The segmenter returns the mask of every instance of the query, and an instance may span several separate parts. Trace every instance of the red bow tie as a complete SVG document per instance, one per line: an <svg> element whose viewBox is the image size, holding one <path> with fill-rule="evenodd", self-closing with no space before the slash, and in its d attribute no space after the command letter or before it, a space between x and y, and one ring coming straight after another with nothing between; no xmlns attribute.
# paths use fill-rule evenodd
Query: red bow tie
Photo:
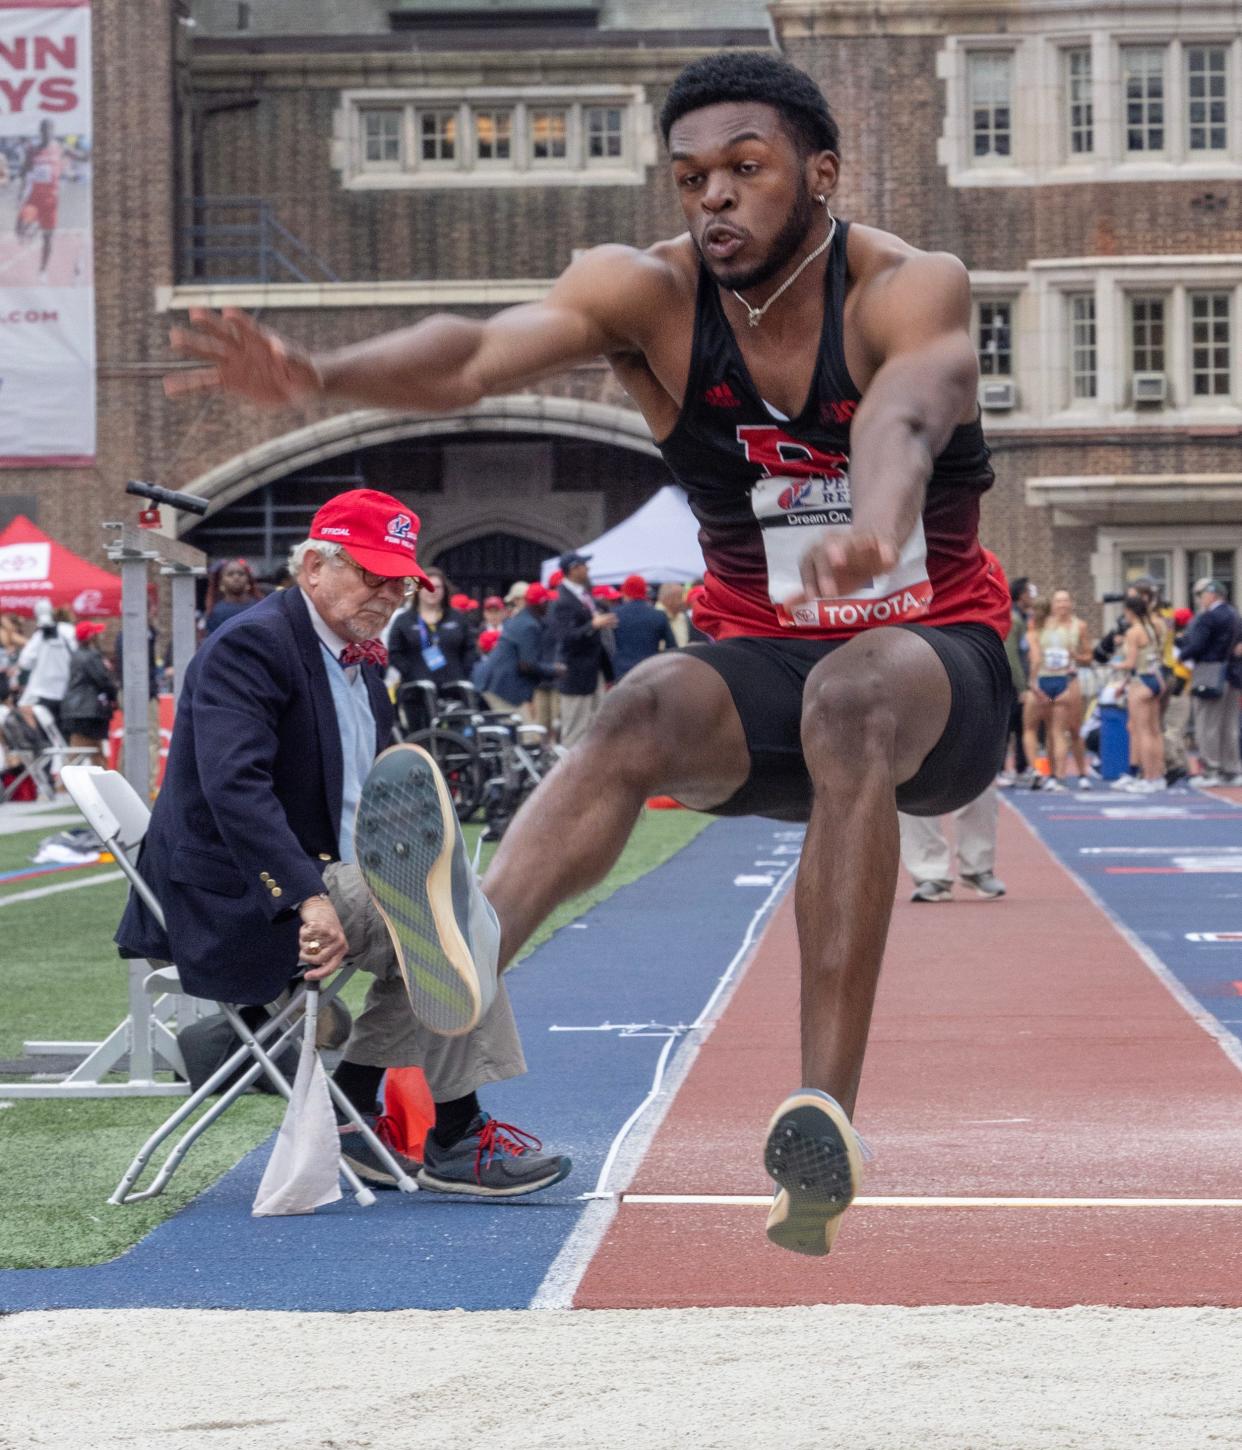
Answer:
<svg viewBox="0 0 1242 1450"><path fill-rule="evenodd" d="M345 646L339 657L340 664L345 667L363 663L376 665L382 668L388 665L388 651L379 639L371 639L358 643L350 643Z"/></svg>

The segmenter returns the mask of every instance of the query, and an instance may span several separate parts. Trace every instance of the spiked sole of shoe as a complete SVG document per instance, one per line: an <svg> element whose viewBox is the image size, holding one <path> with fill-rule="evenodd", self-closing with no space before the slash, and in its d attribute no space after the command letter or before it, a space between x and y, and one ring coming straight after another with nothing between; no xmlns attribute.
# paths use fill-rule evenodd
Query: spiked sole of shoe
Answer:
<svg viewBox="0 0 1242 1450"><path fill-rule="evenodd" d="M459 830L449 791L432 757L418 745L396 744L377 757L362 791L355 830L358 866L392 940L415 1016L430 1029L444 1036L461 1036L477 1025L481 1011L480 985L471 952L454 908L453 868Z"/></svg>
<svg viewBox="0 0 1242 1450"><path fill-rule="evenodd" d="M832 1248L844 1213L859 1190L862 1180L862 1155L855 1134L842 1107L824 1093L804 1092L791 1095L777 1110L769 1126L764 1155L765 1169L779 1187L765 1229L769 1240L780 1247L809 1256L825 1256Z"/></svg>

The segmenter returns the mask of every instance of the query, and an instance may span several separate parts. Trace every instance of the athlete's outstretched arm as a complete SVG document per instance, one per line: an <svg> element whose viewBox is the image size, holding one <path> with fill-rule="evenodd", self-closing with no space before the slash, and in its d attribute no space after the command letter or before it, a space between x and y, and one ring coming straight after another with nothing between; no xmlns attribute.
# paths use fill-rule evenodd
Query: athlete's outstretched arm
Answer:
<svg viewBox="0 0 1242 1450"><path fill-rule="evenodd" d="M923 508L926 486L935 460L975 402L979 366L969 332L971 298L967 270L957 259L941 253L911 257L872 285L872 295L862 300L858 316L864 337L880 362L852 423L850 473L854 516L850 530L833 535L809 552L801 569L807 596L840 597L893 567Z"/></svg>
<svg viewBox="0 0 1242 1450"><path fill-rule="evenodd" d="M608 352L638 345L644 311L659 280L656 263L633 249L611 246L592 249L572 264L540 302L507 309L484 321L440 313L409 327L325 353L311 354L231 308L221 315L201 308L190 311L191 328L174 328L169 336L175 350L203 365L169 374L164 383L169 397L200 392L225 392L264 406L283 406L321 395L375 406L436 412L470 405L483 397L528 384Z"/></svg>

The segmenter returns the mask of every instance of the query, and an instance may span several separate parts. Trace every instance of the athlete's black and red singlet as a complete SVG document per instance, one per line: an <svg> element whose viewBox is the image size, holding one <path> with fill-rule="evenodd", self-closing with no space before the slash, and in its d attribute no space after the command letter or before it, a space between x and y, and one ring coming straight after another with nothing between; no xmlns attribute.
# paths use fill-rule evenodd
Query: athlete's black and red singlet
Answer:
<svg viewBox="0 0 1242 1450"><path fill-rule="evenodd" d="M914 621L933 626L968 622L990 625L1003 639L1010 622L1009 591L998 563L978 540L979 498L994 482L980 423L959 426L934 464L920 524L906 542L895 570L845 599L812 601L789 612L779 601L801 591L798 564L809 546L826 532L851 526L852 512L849 473L851 419L861 399L845 364L843 324L849 222L840 222L828 256L821 340L807 403L797 418L783 419L765 404L750 376L711 275L700 266L692 358L685 399L675 428L659 447L700 524L700 539L707 568L706 597L695 610L695 624L715 638L754 636L830 639L851 636L868 627Z"/></svg>

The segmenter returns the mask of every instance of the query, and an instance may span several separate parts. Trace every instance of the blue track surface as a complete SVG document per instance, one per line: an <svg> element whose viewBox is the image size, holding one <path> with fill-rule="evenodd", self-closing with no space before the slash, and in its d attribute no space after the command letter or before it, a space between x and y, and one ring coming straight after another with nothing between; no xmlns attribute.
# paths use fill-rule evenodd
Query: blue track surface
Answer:
<svg viewBox="0 0 1242 1450"><path fill-rule="evenodd" d="M1217 1022L1242 1041L1242 808L1211 792L1182 788L1140 798L1105 790L1050 795L1013 790L1006 797L1023 815L1054 854L1084 881L1099 898ZM1238 941L1212 942L1203 936L1239 934Z"/></svg>
<svg viewBox="0 0 1242 1450"><path fill-rule="evenodd" d="M723 820L712 824L677 856L566 927L514 972L509 984L529 1064L527 1077L486 1090L483 1099L494 1115L535 1131L551 1146L571 1152L576 1166L568 1181L544 1194L502 1204L383 1192L372 1209L359 1209L351 1198L305 1217L254 1219L249 1209L270 1148L264 1144L198 1199L117 1261L91 1269L0 1272L0 1310L94 1307L181 1307L350 1311L398 1308L521 1308L528 1305L561 1247L577 1223L614 1136L647 1094L664 1037L621 1036L617 1031L551 1032L550 1026L594 1027L604 1023L692 1023L738 948L791 847L779 843L790 834L758 820Z"/></svg>

